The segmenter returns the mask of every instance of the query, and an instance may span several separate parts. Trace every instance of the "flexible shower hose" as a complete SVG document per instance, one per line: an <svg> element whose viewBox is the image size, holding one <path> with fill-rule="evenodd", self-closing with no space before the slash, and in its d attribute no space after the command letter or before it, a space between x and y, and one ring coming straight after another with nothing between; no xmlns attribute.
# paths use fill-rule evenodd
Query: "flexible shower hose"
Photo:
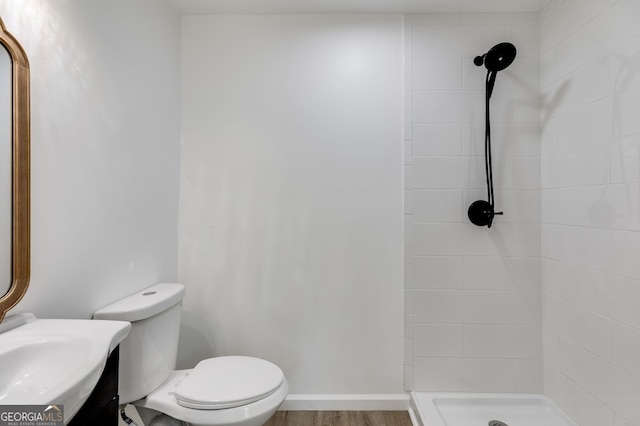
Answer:
<svg viewBox="0 0 640 426"><path fill-rule="evenodd" d="M489 70L487 73L486 82L485 111L485 166L487 190L487 201L490 206L490 218L487 226L491 228L494 215L503 215L503 212L495 212L494 209L495 202L494 195L493 181L492 162L491 135L490 114L490 100L495 82L497 71L493 71Z"/></svg>

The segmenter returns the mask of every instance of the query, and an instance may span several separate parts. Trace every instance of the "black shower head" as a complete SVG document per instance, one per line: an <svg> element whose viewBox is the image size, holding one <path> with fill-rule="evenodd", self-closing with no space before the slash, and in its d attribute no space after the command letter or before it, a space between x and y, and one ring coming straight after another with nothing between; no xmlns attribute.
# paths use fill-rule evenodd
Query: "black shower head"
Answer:
<svg viewBox="0 0 640 426"><path fill-rule="evenodd" d="M474 60L474 65L480 66L484 64L488 71L501 71L505 69L514 61L516 54L516 48L512 43L505 42L497 44L493 47L485 54L481 56L477 56Z"/></svg>

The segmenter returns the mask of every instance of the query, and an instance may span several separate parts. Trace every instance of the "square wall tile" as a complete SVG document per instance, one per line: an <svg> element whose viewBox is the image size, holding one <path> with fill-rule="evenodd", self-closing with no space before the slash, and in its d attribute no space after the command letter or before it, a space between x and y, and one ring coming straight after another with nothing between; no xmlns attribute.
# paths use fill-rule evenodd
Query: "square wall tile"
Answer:
<svg viewBox="0 0 640 426"><path fill-rule="evenodd" d="M509 256L514 255L514 225L495 222L490 231L483 227L478 227L470 223L444 223L440 224L428 223L414 224L414 234L415 238L414 253L419 256L449 255L468 256ZM525 234L522 244L524 246L530 241Z"/></svg>
<svg viewBox="0 0 640 426"><path fill-rule="evenodd" d="M413 156L453 156L460 155L462 138L461 124L457 123L447 124L434 123L436 124L414 124L412 132L413 136Z"/></svg>
<svg viewBox="0 0 640 426"><path fill-rule="evenodd" d="M413 337L414 335L413 355L417 357L463 357L463 324L443 324L431 323L429 324L419 323L414 325Z"/></svg>
<svg viewBox="0 0 640 426"><path fill-rule="evenodd" d="M604 271L610 270L612 258L611 247L611 232L606 229L572 226L544 225L542 232L542 251L544 257L593 268Z"/></svg>
<svg viewBox="0 0 640 426"><path fill-rule="evenodd" d="M412 47L413 57L473 57L486 51L492 46L500 42L511 39L511 25L414 25L412 33Z"/></svg>
<svg viewBox="0 0 640 426"><path fill-rule="evenodd" d="M459 223L463 221L463 195L461 190L413 190L413 217L415 222L455 222Z"/></svg>
<svg viewBox="0 0 640 426"><path fill-rule="evenodd" d="M417 57L412 60L412 90L435 90L458 89L462 88L462 58L458 57L432 58L424 57Z"/></svg>
<svg viewBox="0 0 640 426"><path fill-rule="evenodd" d="M474 289L493 289L531 291L539 291L540 287L540 260L535 258L492 257L477 256L479 257L464 257L463 274L464 284L465 288Z"/></svg>
<svg viewBox="0 0 640 426"><path fill-rule="evenodd" d="M410 268L415 279L412 281L411 286L406 288L425 289L459 289L463 288L463 279L462 258L457 256L417 256L413 258L413 263Z"/></svg>
<svg viewBox="0 0 640 426"><path fill-rule="evenodd" d="M640 377L640 329L633 328L620 323L613 322L613 361L615 365L630 374Z"/></svg>
<svg viewBox="0 0 640 426"><path fill-rule="evenodd" d="M466 357L485 358L541 358L542 346L541 330L539 326L535 325L512 325L464 324L464 352Z"/></svg>
<svg viewBox="0 0 640 426"><path fill-rule="evenodd" d="M458 358L425 358L419 357L414 360L413 371L413 382L415 391L424 391L443 392L450 391L473 392L514 392L516 384L515 369L515 361L506 359L480 359Z"/></svg>
<svg viewBox="0 0 640 426"><path fill-rule="evenodd" d="M636 231L612 231L612 257L613 265L612 272L616 274L639 280L640 278L640 263L638 259L638 253L640 253L640 232Z"/></svg>
<svg viewBox="0 0 640 426"><path fill-rule="evenodd" d="M515 361L516 365L516 392L521 393L543 393L543 363L541 358L535 359L520 359Z"/></svg>

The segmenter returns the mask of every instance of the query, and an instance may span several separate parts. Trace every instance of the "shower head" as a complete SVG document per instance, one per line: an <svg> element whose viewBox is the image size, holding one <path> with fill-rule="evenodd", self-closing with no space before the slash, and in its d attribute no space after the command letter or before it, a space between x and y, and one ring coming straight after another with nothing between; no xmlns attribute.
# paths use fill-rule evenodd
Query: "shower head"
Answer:
<svg viewBox="0 0 640 426"><path fill-rule="evenodd" d="M475 57L474 62L475 65L480 66L484 64L488 71L493 71L495 72L504 70L514 61L516 54L516 48L512 43L504 42L496 45L489 50L486 54Z"/></svg>

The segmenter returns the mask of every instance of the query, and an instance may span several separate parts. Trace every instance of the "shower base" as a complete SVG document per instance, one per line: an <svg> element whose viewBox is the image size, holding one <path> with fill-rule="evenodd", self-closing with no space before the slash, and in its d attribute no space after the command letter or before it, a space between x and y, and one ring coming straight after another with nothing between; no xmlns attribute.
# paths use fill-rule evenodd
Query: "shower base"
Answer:
<svg viewBox="0 0 640 426"><path fill-rule="evenodd" d="M433 393L411 392L411 407L417 421L416 426L487 426L491 423L496 426L578 426L558 408L542 395L517 394L478 394L456 393Z"/></svg>

